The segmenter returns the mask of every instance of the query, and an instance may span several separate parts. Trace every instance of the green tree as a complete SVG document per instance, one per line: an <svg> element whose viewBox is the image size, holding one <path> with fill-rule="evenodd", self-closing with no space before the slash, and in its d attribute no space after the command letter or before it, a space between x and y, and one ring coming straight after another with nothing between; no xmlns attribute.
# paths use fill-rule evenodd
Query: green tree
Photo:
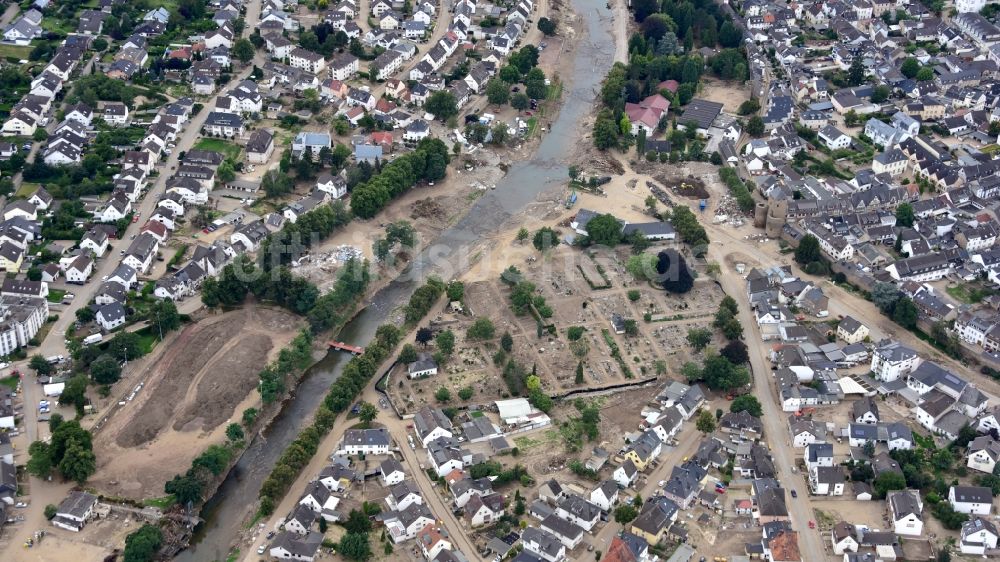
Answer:
<svg viewBox="0 0 1000 562"><path fill-rule="evenodd" d="M162 531L156 526L149 524L145 524L140 528L126 537L125 546L123 557L125 562L150 562L155 559L155 556L162 545L163 539Z"/></svg>
<svg viewBox="0 0 1000 562"><path fill-rule="evenodd" d="M486 95L490 104L498 106L508 103L510 96L509 86L504 82L496 77L487 82L486 89Z"/></svg>
<svg viewBox="0 0 1000 562"><path fill-rule="evenodd" d="M872 301L883 313L888 314L894 309L901 296L900 292L893 284L882 282L877 282L872 291Z"/></svg>
<svg viewBox="0 0 1000 562"><path fill-rule="evenodd" d="M475 340L488 340L493 338L495 334L495 328L493 323L488 318L482 317L477 319L469 328L467 332L467 338Z"/></svg>
<svg viewBox="0 0 1000 562"><path fill-rule="evenodd" d="M105 385L113 384L120 379L121 371L121 367L116 359L108 354L105 354L100 356L92 362L90 368L91 376L95 383Z"/></svg>
<svg viewBox="0 0 1000 562"><path fill-rule="evenodd" d="M245 65L252 60L255 54L255 49L252 43L247 38L240 38L235 41L232 48L232 54Z"/></svg>
<svg viewBox="0 0 1000 562"><path fill-rule="evenodd" d="M96 458L93 452L89 440L85 443L75 439L71 439L66 444L65 451L58 467L60 472L64 478L73 480L82 485L96 470Z"/></svg>
<svg viewBox="0 0 1000 562"><path fill-rule="evenodd" d="M765 132L765 125L763 119L759 116L755 115L748 120L745 129L748 134L756 138L763 136Z"/></svg>
<svg viewBox="0 0 1000 562"><path fill-rule="evenodd" d="M760 109L760 103L758 99L753 97L741 103L738 111L739 115L744 115L742 116L751 115L757 113Z"/></svg>
<svg viewBox="0 0 1000 562"><path fill-rule="evenodd" d="M848 70L847 77L848 86L859 86L864 82L866 73L863 62L863 58L860 54L855 56Z"/></svg>
<svg viewBox="0 0 1000 562"><path fill-rule="evenodd" d="M613 247L620 243L622 236L622 225L614 215L610 214L602 214L591 219L586 226L588 237L592 243Z"/></svg>
<svg viewBox="0 0 1000 562"><path fill-rule="evenodd" d="M43 512L46 519L51 520L57 515L58 509L56 505L52 504L47 504L45 507Z"/></svg>
<svg viewBox="0 0 1000 562"><path fill-rule="evenodd" d="M450 356L453 352L455 343L455 338L454 333L450 330L445 330L438 333L435 340L438 350L446 356Z"/></svg>
<svg viewBox="0 0 1000 562"><path fill-rule="evenodd" d="M48 443L41 441L35 441L30 444L28 451L29 453L29 459L26 465L26 469L28 473L39 478L47 478L51 473L53 465L50 447Z"/></svg>
<svg viewBox="0 0 1000 562"><path fill-rule="evenodd" d="M920 69L915 78L917 81L922 82L930 81L934 79L934 70L928 67L925 67Z"/></svg>
<svg viewBox="0 0 1000 562"><path fill-rule="evenodd" d="M552 36L556 34L557 26L556 22L546 17L541 17L538 21L537 25L539 30L546 36Z"/></svg>
<svg viewBox="0 0 1000 562"><path fill-rule="evenodd" d="M893 321L902 326L909 329L915 328L917 324L918 310L916 306L910 298L904 296L896 302L893 312Z"/></svg>
<svg viewBox="0 0 1000 562"><path fill-rule="evenodd" d="M795 261L801 265L805 265L822 260L822 255L818 239L813 234L807 234L801 239L799 244L795 251Z"/></svg>
<svg viewBox="0 0 1000 562"><path fill-rule="evenodd" d="M575 384L584 384L584 372L583 365L582 361L578 363L576 370Z"/></svg>
<svg viewBox="0 0 1000 562"><path fill-rule="evenodd" d="M407 364L415 362L418 358L418 354L416 350L413 345L409 344L405 344L402 348L399 355L398 359L400 363Z"/></svg>
<svg viewBox="0 0 1000 562"><path fill-rule="evenodd" d="M455 97L450 91L444 90L440 90L431 94L426 101L424 106L427 111L435 116L439 121L444 122L458 113L457 103Z"/></svg>
<svg viewBox="0 0 1000 562"><path fill-rule="evenodd" d="M593 133L593 141L596 148L603 150L618 146L619 142L619 131L618 126L615 121L607 116L600 116L600 114L594 124Z"/></svg>
<svg viewBox="0 0 1000 562"><path fill-rule="evenodd" d="M558 235L554 230L548 227L543 227L536 231L533 238L533 244L537 251L545 251L554 247L558 244Z"/></svg>
<svg viewBox="0 0 1000 562"><path fill-rule="evenodd" d="M190 469L186 475L175 475L173 479L167 482L164 487L165 493L173 495L177 503L183 506L189 504L197 504L201 501L203 492L203 483Z"/></svg>
<svg viewBox="0 0 1000 562"><path fill-rule="evenodd" d="M369 426L376 418L378 414L378 410L376 406L366 401L362 401L360 407L359 418L365 426Z"/></svg>
<svg viewBox="0 0 1000 562"><path fill-rule="evenodd" d="M500 341L500 345L503 350L508 353L512 352L513 342L512 337L509 332L505 331L502 335Z"/></svg>
<svg viewBox="0 0 1000 562"><path fill-rule="evenodd" d="M248 428L254 425L254 423L258 414L258 409L251 407L244 410L242 414L241 420L244 426Z"/></svg>
<svg viewBox="0 0 1000 562"><path fill-rule="evenodd" d="M619 506L615 509L614 514L615 521L624 525L629 523L637 517L638 511L634 505L627 503Z"/></svg>
<svg viewBox="0 0 1000 562"><path fill-rule="evenodd" d="M915 218L913 206L909 202L904 202L897 207L895 215L896 217L896 226L901 227L906 227L908 228L913 226Z"/></svg>
<svg viewBox="0 0 1000 562"><path fill-rule="evenodd" d="M904 476L892 471L887 471L878 475L873 482L873 488L879 498L885 498L888 492L896 490L903 490L908 486Z"/></svg>
<svg viewBox="0 0 1000 562"><path fill-rule="evenodd" d="M687 342L697 351L702 351L712 341L712 332L705 328L690 328L687 333Z"/></svg>
<svg viewBox="0 0 1000 562"><path fill-rule="evenodd" d="M37 375L44 376L51 374L54 369L53 365L40 354L36 354L31 357L28 364L29 368L35 370Z"/></svg>
<svg viewBox="0 0 1000 562"><path fill-rule="evenodd" d="M518 231L516 237L516 241L520 243L524 242L529 238L530 234L527 228L521 227Z"/></svg>
<svg viewBox="0 0 1000 562"><path fill-rule="evenodd" d="M511 107L515 109L519 112L523 111L529 108L530 104L530 99L525 93L521 92L517 92L512 95L510 99L510 103Z"/></svg>
<svg viewBox="0 0 1000 562"><path fill-rule="evenodd" d="M696 421L696 428L703 433L707 434L713 432L716 427L716 421L712 413L707 410L702 410L699 414Z"/></svg>
<svg viewBox="0 0 1000 562"><path fill-rule="evenodd" d="M890 88L885 85L877 85L873 90L871 98L872 102L878 104L882 103L889 99L891 92Z"/></svg>
<svg viewBox="0 0 1000 562"><path fill-rule="evenodd" d="M921 65L917 59L912 57L907 57L900 66L900 71L906 78L915 78L921 69Z"/></svg>
<svg viewBox="0 0 1000 562"><path fill-rule="evenodd" d="M346 533L339 543L339 550L341 555L351 560L363 562L373 557L369 541L369 537L367 533Z"/></svg>
<svg viewBox="0 0 1000 562"><path fill-rule="evenodd" d="M244 431L242 427L239 423L230 423L226 428L226 434L227 438L230 442L234 442L242 441L245 437Z"/></svg>
<svg viewBox="0 0 1000 562"><path fill-rule="evenodd" d="M474 394L474 390L472 386L467 386L462 388L458 391L458 395L461 400L466 401L472 398Z"/></svg>
<svg viewBox="0 0 1000 562"><path fill-rule="evenodd" d="M756 396L749 394L745 394L735 398L731 404L730 408L730 412L739 412L744 411L748 412L752 415L758 417L762 417L762 407Z"/></svg>
<svg viewBox="0 0 1000 562"><path fill-rule="evenodd" d="M445 290L449 301L461 301L464 297L464 283L456 280L448 283Z"/></svg>
<svg viewBox="0 0 1000 562"><path fill-rule="evenodd" d="M436 390L434 395L436 400L442 403L448 403L451 399L451 393L449 389L443 386L441 386Z"/></svg>

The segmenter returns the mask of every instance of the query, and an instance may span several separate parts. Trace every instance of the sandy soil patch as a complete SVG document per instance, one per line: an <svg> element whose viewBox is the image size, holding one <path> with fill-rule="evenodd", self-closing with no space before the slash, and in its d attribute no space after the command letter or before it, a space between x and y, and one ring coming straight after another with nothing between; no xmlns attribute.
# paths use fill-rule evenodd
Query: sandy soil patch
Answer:
<svg viewBox="0 0 1000 562"><path fill-rule="evenodd" d="M156 355L148 360L137 376L130 377L130 385L137 379L146 383L133 402L122 408L95 437L95 448L99 462L98 471L92 481L96 488L107 493L139 498L161 495L163 482L189 466L191 460L207 446L224 440L224 426L246 408L260 401L254 390L258 382L257 374L270 358L291 339L302 322L298 317L278 309L249 306L236 311L210 317L187 327L159 348Z"/></svg>
<svg viewBox="0 0 1000 562"><path fill-rule="evenodd" d="M724 104L724 111L731 113L736 113L741 103L749 98L751 93L749 87L741 85L733 81L725 81L703 77L701 90L696 97Z"/></svg>

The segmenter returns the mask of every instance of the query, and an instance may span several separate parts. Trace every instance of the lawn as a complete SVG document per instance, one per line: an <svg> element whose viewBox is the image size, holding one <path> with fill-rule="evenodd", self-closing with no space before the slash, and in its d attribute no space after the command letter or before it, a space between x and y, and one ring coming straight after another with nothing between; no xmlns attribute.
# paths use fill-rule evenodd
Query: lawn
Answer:
<svg viewBox="0 0 1000 562"><path fill-rule="evenodd" d="M214 151L222 153L228 158L233 160L238 161L242 148L234 143L220 139L210 138L202 138L194 145L193 149Z"/></svg>
<svg viewBox="0 0 1000 562"><path fill-rule="evenodd" d="M143 355L151 353L156 344L159 342L159 338L158 334L153 332L149 327L134 332L140 337L139 346L142 351Z"/></svg>
<svg viewBox="0 0 1000 562"><path fill-rule="evenodd" d="M33 48L30 46L23 46L4 44L0 44L0 57L6 58L9 57L21 60L27 59Z"/></svg>
<svg viewBox="0 0 1000 562"><path fill-rule="evenodd" d="M150 506L160 508L161 510L165 510L174 504L175 500L173 495L168 495L163 497L147 499L143 501L143 505Z"/></svg>
<svg viewBox="0 0 1000 562"><path fill-rule="evenodd" d="M49 289L47 300L51 303L61 303L67 291L59 289Z"/></svg>
<svg viewBox="0 0 1000 562"><path fill-rule="evenodd" d="M15 198L21 198L26 199L36 191L40 186L40 184L27 182L23 182L20 187L14 195Z"/></svg>
<svg viewBox="0 0 1000 562"><path fill-rule="evenodd" d="M19 380L18 376L13 375L0 379L0 385L8 387L12 390L16 390Z"/></svg>
<svg viewBox="0 0 1000 562"><path fill-rule="evenodd" d="M982 301L983 299L997 293L994 289L987 288L973 287L964 284L962 285L957 285L946 288L946 292L955 299L968 304L976 304Z"/></svg>

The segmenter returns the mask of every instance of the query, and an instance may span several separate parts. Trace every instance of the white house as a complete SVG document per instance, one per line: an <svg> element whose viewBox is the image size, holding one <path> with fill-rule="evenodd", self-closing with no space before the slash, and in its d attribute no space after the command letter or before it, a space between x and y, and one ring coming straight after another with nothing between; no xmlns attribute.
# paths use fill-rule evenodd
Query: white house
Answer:
<svg viewBox="0 0 1000 562"><path fill-rule="evenodd" d="M391 444L391 439L387 429L383 428L374 428L370 429L352 429L346 431L340 446L340 450L350 455L364 454L367 455L377 455L388 454Z"/></svg>
<svg viewBox="0 0 1000 562"><path fill-rule="evenodd" d="M119 303L112 303L100 307L97 311L96 316L96 320L101 327L106 331L111 331L120 326L124 325L126 320L126 312L123 306Z"/></svg>
<svg viewBox="0 0 1000 562"><path fill-rule="evenodd" d="M627 458L624 463L613 472L612 477L618 485L624 488L630 487L635 481L638 476L638 471L632 461Z"/></svg>
<svg viewBox="0 0 1000 562"><path fill-rule="evenodd" d="M438 366L430 353L422 353L418 355L417 361L407 364L408 378L413 379L436 375L438 371Z"/></svg>
<svg viewBox="0 0 1000 562"><path fill-rule="evenodd" d="M379 476L381 484L386 487L395 485L401 482L405 479L405 473L401 464L395 457L391 457L381 463L379 467Z"/></svg>
<svg viewBox="0 0 1000 562"><path fill-rule="evenodd" d="M302 69L313 74L318 74L326 68L325 60L322 55L302 48L295 48L289 54L288 60L290 67Z"/></svg>
<svg viewBox="0 0 1000 562"><path fill-rule="evenodd" d="M99 498L89 493L81 491L71 491L67 497L60 503L52 520L52 525L74 532L79 532L93 516L93 510Z"/></svg>
<svg viewBox="0 0 1000 562"><path fill-rule="evenodd" d="M993 495L991 489L987 487L971 486L952 486L949 491L948 498L950 504L955 511L960 513L982 515L989 515L992 510Z"/></svg>
<svg viewBox="0 0 1000 562"><path fill-rule="evenodd" d="M68 283L83 284L89 279L93 271L94 261L87 255L81 254L74 259L64 272L65 277Z"/></svg>
<svg viewBox="0 0 1000 562"><path fill-rule="evenodd" d="M821 466L816 466L811 469L809 475L809 482L811 491L814 495L837 496L842 496L844 492L845 480L845 476L843 470L840 466L833 466L829 467Z"/></svg>
<svg viewBox="0 0 1000 562"><path fill-rule="evenodd" d="M987 434L976 438L970 443L967 463L967 467L985 473L992 474L995 466L1000 459L1000 443Z"/></svg>
<svg viewBox="0 0 1000 562"><path fill-rule="evenodd" d="M521 538L524 549L533 554L548 562L560 562L566 558L566 547L560 540L550 533L534 527L528 527L523 532Z"/></svg>
<svg viewBox="0 0 1000 562"><path fill-rule="evenodd" d="M921 360L915 351L898 342L882 341L876 347L872 355L871 369L877 379L886 382L892 382L909 373L918 366Z"/></svg>
<svg viewBox="0 0 1000 562"><path fill-rule="evenodd" d="M610 511L612 507L617 503L619 494L619 489L616 483L611 480L606 480L590 492L590 502L605 511Z"/></svg>
<svg viewBox="0 0 1000 562"><path fill-rule="evenodd" d="M285 560L295 560L301 562L312 562L315 558L318 551L323 541L323 534L317 531L312 531L307 534L303 535L290 531L281 531L271 543L269 554L275 558Z"/></svg>
<svg viewBox="0 0 1000 562"><path fill-rule="evenodd" d="M452 426L451 420L439 409L433 409L429 407L424 407L414 416L413 420L414 430L423 446L426 447L430 442L442 437L447 438L451 438L453 434L451 430Z"/></svg>
<svg viewBox="0 0 1000 562"><path fill-rule="evenodd" d="M979 555L984 555L987 550L992 550L997 548L998 538L998 531L994 524L988 520L980 517L974 517L962 524L961 537L959 544L960 551L964 554Z"/></svg>
<svg viewBox="0 0 1000 562"><path fill-rule="evenodd" d="M890 492L887 498L894 532L899 535L910 536L920 536L923 530L922 511L923 504L918 490L902 490Z"/></svg>

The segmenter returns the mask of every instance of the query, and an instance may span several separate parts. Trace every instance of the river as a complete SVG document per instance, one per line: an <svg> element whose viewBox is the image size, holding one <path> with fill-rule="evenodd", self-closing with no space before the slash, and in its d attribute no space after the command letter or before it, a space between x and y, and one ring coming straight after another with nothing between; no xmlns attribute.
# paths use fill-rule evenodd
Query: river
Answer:
<svg viewBox="0 0 1000 562"><path fill-rule="evenodd" d="M612 63L614 51L611 11L606 8L603 0L572 0L573 9L582 17L582 35L576 43L576 52L561 55L574 57L573 75L563 77L563 107L530 160L512 163L508 172L495 188L478 199L464 218L441 234L436 242L418 255L404 274L376 294L368 305L340 332L339 340L364 346L393 309L406 302L415 287L428 275L435 274L449 280L467 267L471 249L477 241L496 232L510 218L538 199L538 195L550 189L565 187L567 162L582 135L578 125L591 111L599 85ZM207 521L196 532L192 546L175 557L184 562L206 562L225 559L230 545L240 532L240 526L257 497L260 486L287 444L297 435L302 426L301 420L308 418L317 407L349 358L346 354L331 353L308 370L291 399L262 436L257 436L200 515Z"/></svg>

